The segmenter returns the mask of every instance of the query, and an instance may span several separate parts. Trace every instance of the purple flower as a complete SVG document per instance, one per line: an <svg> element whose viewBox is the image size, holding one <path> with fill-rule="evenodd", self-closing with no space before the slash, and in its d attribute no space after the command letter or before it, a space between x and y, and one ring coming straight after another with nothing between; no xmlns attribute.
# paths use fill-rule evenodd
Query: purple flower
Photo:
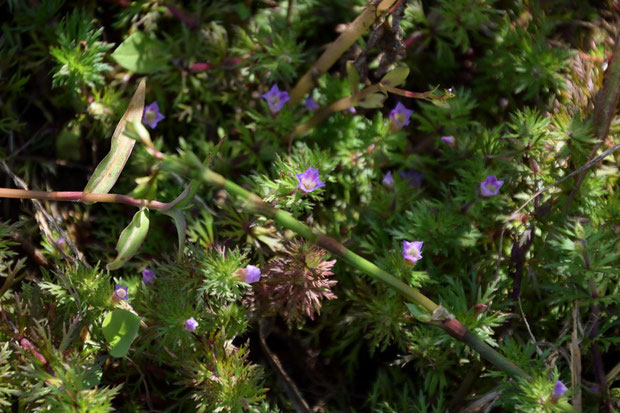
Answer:
<svg viewBox="0 0 620 413"><path fill-rule="evenodd" d="M284 91L280 91L277 85L278 84L274 84L270 90L261 96L267 101L270 110L272 114L276 114L281 110L283 106L286 101L290 100L288 92Z"/></svg>
<svg viewBox="0 0 620 413"><path fill-rule="evenodd" d="M480 183L480 192L481 196L485 197L489 197L497 195L500 189L504 182L497 180L496 176L490 174L485 180L485 181Z"/></svg>
<svg viewBox="0 0 620 413"><path fill-rule="evenodd" d="M128 287L120 285L117 284L115 287L114 296L119 299L122 300L128 300L129 296L128 289Z"/></svg>
<svg viewBox="0 0 620 413"><path fill-rule="evenodd" d="M561 382L563 381L558 380L555 385L552 395L558 398L563 396L568 390L568 388Z"/></svg>
<svg viewBox="0 0 620 413"><path fill-rule="evenodd" d="M402 254L404 259L408 260L414 263L421 259L422 257L421 253L421 249L423 245L423 241L412 241L414 242L403 241L403 250Z"/></svg>
<svg viewBox="0 0 620 413"><path fill-rule="evenodd" d="M314 110L319 109L319 105L318 104L312 97L308 97L305 102L305 107L310 111Z"/></svg>
<svg viewBox="0 0 620 413"><path fill-rule="evenodd" d="M197 327L200 324L192 317L188 319L187 318L184 329L187 331L195 331Z"/></svg>
<svg viewBox="0 0 620 413"><path fill-rule="evenodd" d="M409 125L409 119L413 111L407 108L399 101L396 106L390 113L389 117L400 127L404 126Z"/></svg>
<svg viewBox="0 0 620 413"><path fill-rule="evenodd" d="M394 180L392 176L391 171L388 171L386 175L384 177L382 181L382 183L385 187L392 188L394 185Z"/></svg>
<svg viewBox="0 0 620 413"><path fill-rule="evenodd" d="M146 284L152 284L154 281L155 276L155 272L152 270L147 268L142 271L143 281Z"/></svg>
<svg viewBox="0 0 620 413"><path fill-rule="evenodd" d="M399 174L402 178L408 180L410 186L416 187L420 187L422 184L424 178L424 174L420 172L413 170L406 170L404 171L400 171Z"/></svg>
<svg viewBox="0 0 620 413"><path fill-rule="evenodd" d="M158 103L154 101L151 104L144 108L144 110L142 118L142 122L147 124L151 129L154 129L160 121L166 117L160 113Z"/></svg>
<svg viewBox="0 0 620 413"><path fill-rule="evenodd" d="M58 247L63 248L66 246L66 242L64 238L62 236L58 236L58 237L56 241Z"/></svg>
<svg viewBox="0 0 620 413"><path fill-rule="evenodd" d="M442 135L441 140L449 146L453 146L455 144L455 140L454 136L443 136Z"/></svg>
<svg viewBox="0 0 620 413"><path fill-rule="evenodd" d="M319 170L314 168L310 167L303 173L296 174L298 181L298 188L307 193L312 192L316 189L325 186L325 184L319 180Z"/></svg>
<svg viewBox="0 0 620 413"><path fill-rule="evenodd" d="M246 274L246 282L250 284L259 281L261 276L261 272L259 268L255 266L251 265L248 265L245 270Z"/></svg>
<svg viewBox="0 0 620 413"><path fill-rule="evenodd" d="M352 114L356 114L356 110L355 107L350 107L346 109L346 112Z"/></svg>

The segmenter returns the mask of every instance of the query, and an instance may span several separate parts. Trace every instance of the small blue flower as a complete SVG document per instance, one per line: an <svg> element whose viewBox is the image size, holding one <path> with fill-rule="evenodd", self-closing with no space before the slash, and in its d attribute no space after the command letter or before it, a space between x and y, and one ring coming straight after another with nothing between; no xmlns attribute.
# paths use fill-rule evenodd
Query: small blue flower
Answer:
<svg viewBox="0 0 620 413"><path fill-rule="evenodd" d="M146 269L142 271L143 281L146 284L152 284L154 281L155 277L155 273L153 270L146 268L148 269Z"/></svg>
<svg viewBox="0 0 620 413"><path fill-rule="evenodd" d="M391 171L388 171L386 175L384 177L382 181L382 183L385 187L390 188L392 188L393 187L395 182L392 176Z"/></svg>
<svg viewBox="0 0 620 413"><path fill-rule="evenodd" d="M408 125L410 121L410 117L414 110L410 110L404 106L401 102L398 102L394 109L390 113L389 117L399 126L402 127Z"/></svg>
<svg viewBox="0 0 620 413"><path fill-rule="evenodd" d="M151 129L154 129L160 121L166 117L160 113L158 103L154 101L151 104L144 108L142 119L142 122L147 124Z"/></svg>
<svg viewBox="0 0 620 413"><path fill-rule="evenodd" d="M313 111L314 110L319 109L320 106L318 104L312 97L308 97L305 102L305 106L309 111Z"/></svg>
<svg viewBox="0 0 620 413"><path fill-rule="evenodd" d="M455 142L455 140L454 136L443 136L442 135L441 140L449 146L454 146Z"/></svg>
<svg viewBox="0 0 620 413"><path fill-rule="evenodd" d="M278 113L282 108L285 102L291 99L290 98L288 92L284 91L280 91L277 85L278 84L274 84L270 90L266 93L261 96L266 100L270 110L272 114Z"/></svg>
<svg viewBox="0 0 620 413"><path fill-rule="evenodd" d="M248 265L245 270L246 276L246 282L249 284L259 281L261 276L261 272L259 268L255 266L251 265Z"/></svg>
<svg viewBox="0 0 620 413"><path fill-rule="evenodd" d="M400 171L399 174L402 178L408 180L409 185L415 187L421 187L424 179L424 173L413 170L406 170L404 171Z"/></svg>
<svg viewBox="0 0 620 413"><path fill-rule="evenodd" d="M128 287L120 285L117 284L115 287L114 296L119 299L122 300L128 300L129 296L128 289Z"/></svg>
<svg viewBox="0 0 620 413"><path fill-rule="evenodd" d="M568 388L561 382L563 381L558 380L555 385L554 388L553 393L552 393L554 397L562 397L568 390Z"/></svg>
<svg viewBox="0 0 620 413"><path fill-rule="evenodd" d="M499 190L504 183L505 182L499 180L493 175L487 177L484 181L480 183L480 192L481 196L485 197L489 197L494 196L498 194Z"/></svg>
<svg viewBox="0 0 620 413"><path fill-rule="evenodd" d="M298 181L298 188L307 193L312 192L316 189L325 186L325 184L319 180L319 170L314 168L310 167L303 173L296 174Z"/></svg>
<svg viewBox="0 0 620 413"><path fill-rule="evenodd" d="M192 316L191 318L187 319L185 325L184 329L187 331L191 331L189 332L195 331L199 324Z"/></svg>
<svg viewBox="0 0 620 413"><path fill-rule="evenodd" d="M421 251L423 245L423 241L412 241L414 242L403 241L403 250L402 252L403 258L413 263L416 262L422 258Z"/></svg>

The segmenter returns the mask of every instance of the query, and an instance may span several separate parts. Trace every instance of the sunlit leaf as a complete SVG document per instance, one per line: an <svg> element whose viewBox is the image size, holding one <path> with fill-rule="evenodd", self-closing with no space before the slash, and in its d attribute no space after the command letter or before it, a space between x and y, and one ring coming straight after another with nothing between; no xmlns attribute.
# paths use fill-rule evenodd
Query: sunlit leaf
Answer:
<svg viewBox="0 0 620 413"><path fill-rule="evenodd" d="M126 111L116 127L112 137L110 150L104 159L100 162L86 186L83 192L92 193L108 193L117 181L131 153L136 141L124 135L124 131L128 122L141 121L144 108L145 92L145 80L143 79L140 83L135 93L130 102Z"/></svg>
<svg viewBox="0 0 620 413"><path fill-rule="evenodd" d="M149 74L157 71L166 69L168 65L169 57L165 52L165 46L158 40L141 32L136 32L123 41L111 56L116 62L124 68L135 73L144 74Z"/></svg>
<svg viewBox="0 0 620 413"><path fill-rule="evenodd" d="M125 356L128 352L132 343L136 337L140 326L140 317L127 310L121 309L115 309L106 315L102 325L102 330L104 337L110 346L109 354L114 357L120 358Z"/></svg>

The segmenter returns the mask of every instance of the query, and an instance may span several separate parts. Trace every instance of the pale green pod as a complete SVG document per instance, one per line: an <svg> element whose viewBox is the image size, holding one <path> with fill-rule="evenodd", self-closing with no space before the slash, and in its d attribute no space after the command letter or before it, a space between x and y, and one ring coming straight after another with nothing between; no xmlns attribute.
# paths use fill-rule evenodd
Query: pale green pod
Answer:
<svg viewBox="0 0 620 413"><path fill-rule="evenodd" d="M147 235L149 227L149 222L148 209L144 208L136 213L130 223L121 233L117 245L117 256L115 260L107 264L107 270L115 270L120 268L137 253Z"/></svg>

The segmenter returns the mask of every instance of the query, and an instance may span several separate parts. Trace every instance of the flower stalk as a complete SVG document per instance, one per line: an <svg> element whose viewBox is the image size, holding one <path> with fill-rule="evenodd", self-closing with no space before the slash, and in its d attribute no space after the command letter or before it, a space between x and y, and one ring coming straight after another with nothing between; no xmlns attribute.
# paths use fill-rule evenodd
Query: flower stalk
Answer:
<svg viewBox="0 0 620 413"><path fill-rule="evenodd" d="M271 219L335 255L359 270L388 285L396 290L408 300L422 307L430 314L437 313L442 307L435 303L416 289L409 286L368 260L356 254L342 245L338 241L307 226L296 219L288 212L279 210L264 202L256 195L209 169L205 168L201 173L200 178L205 182L222 188L244 200L244 208L252 212L257 213ZM442 320L441 327L452 336L469 345L496 366L514 376L521 377L527 377L525 372L498 353L469 331L457 320L447 316L446 320Z"/></svg>

